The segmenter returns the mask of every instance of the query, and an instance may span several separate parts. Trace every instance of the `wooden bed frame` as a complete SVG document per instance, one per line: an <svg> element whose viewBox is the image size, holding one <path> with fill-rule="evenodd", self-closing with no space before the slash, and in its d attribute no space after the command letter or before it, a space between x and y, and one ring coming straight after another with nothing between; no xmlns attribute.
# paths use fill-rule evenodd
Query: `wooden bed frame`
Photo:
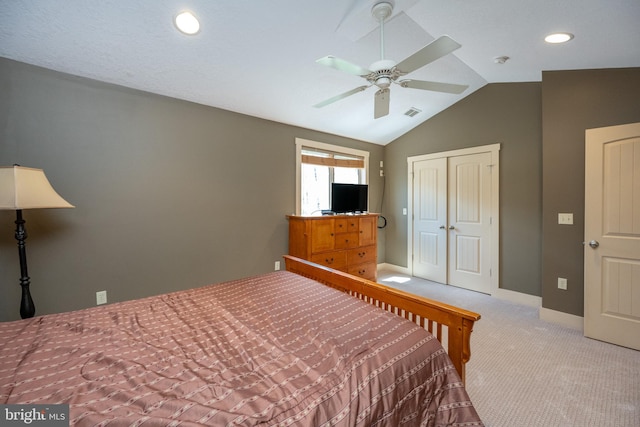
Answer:
<svg viewBox="0 0 640 427"><path fill-rule="evenodd" d="M286 270L311 278L324 284L347 293L360 299L406 318L429 330L443 345L464 383L465 379L465 365L471 357L470 338L474 322L481 318L479 314L405 292L301 259L288 255L284 255ZM443 334L443 325L448 332L445 338Z"/></svg>

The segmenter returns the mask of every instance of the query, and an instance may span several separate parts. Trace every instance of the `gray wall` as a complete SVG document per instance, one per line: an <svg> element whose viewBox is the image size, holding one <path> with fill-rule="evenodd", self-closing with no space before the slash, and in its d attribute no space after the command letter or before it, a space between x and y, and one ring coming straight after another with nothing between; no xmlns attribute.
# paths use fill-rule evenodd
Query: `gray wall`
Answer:
<svg viewBox="0 0 640 427"><path fill-rule="evenodd" d="M390 225L387 231L386 261L406 267L407 245L407 218L400 213L407 205L407 157L486 144L501 143L500 161L500 212L501 218L500 287L542 297L542 307L579 316L583 315L584 166L584 135L586 129L640 121L640 68L544 72L542 83L490 84L385 147L385 164L387 168L386 199L384 213L389 219ZM574 226L557 225L558 212L573 212ZM568 291L557 290L557 277L568 278Z"/></svg>
<svg viewBox="0 0 640 427"><path fill-rule="evenodd" d="M58 73L0 58L0 165L19 164L43 169L54 187L75 209L25 211L28 261L37 315L95 306L95 291L107 290L110 303L271 271L287 250L288 231L285 215L295 211L295 137L299 137L369 151L372 166L370 200L372 207L379 207L383 180L376 175L383 152L383 147L133 90ZM17 319L20 297L18 256L14 232L15 212L0 210L0 321ZM384 260L383 244L378 257Z"/></svg>
<svg viewBox="0 0 640 427"><path fill-rule="evenodd" d="M500 287L528 294L540 296L541 222L542 201L541 190L541 90L540 83L519 83L515 84L492 84L484 87L385 147L385 164L387 172L384 213L390 221L387 232L386 262L407 267L407 216L402 215L402 209L407 207L407 157L483 145L500 143Z"/></svg>
<svg viewBox="0 0 640 427"><path fill-rule="evenodd" d="M383 213L388 219L388 227L380 232L379 261L406 266L407 248L407 217L401 214L407 203L407 157L501 142L500 204L501 232L500 277L503 288L543 297L543 307L582 316L582 260L584 185L584 129L640 121L640 69L546 72L541 83L490 84L385 147L366 143L58 73L0 58L0 165L18 164L42 168L61 195L78 207L71 210L26 210L28 261L37 315L95 306L95 291L108 290L109 301L120 301L269 271L287 248L287 225L284 215L295 210L295 137L299 137L370 151L371 210L380 206L383 182L385 187ZM14 232L15 212L0 211L0 299L0 321L17 319L20 295L18 258ZM574 212L574 227L557 225L557 212ZM569 291L556 290L557 276L569 278ZM379 160L385 160L385 179L377 176Z"/></svg>
<svg viewBox="0 0 640 427"><path fill-rule="evenodd" d="M583 242L584 238L584 165L585 157L584 142L586 129L640 122L640 68L627 69L543 72L542 97L543 125L543 235L542 284L543 307L576 315L583 316L584 282ZM561 212L573 212L575 225L557 225L557 214ZM568 278L568 287L566 291L557 289L557 277Z"/></svg>

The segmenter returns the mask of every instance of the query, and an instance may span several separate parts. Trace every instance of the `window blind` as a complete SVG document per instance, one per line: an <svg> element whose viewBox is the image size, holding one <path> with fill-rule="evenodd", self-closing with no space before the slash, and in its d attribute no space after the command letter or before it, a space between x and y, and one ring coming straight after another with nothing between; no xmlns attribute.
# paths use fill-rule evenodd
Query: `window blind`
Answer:
<svg viewBox="0 0 640 427"><path fill-rule="evenodd" d="M329 151L313 150L303 149L301 155L301 162L307 164L311 164L332 167L355 168L364 168L365 166L364 158L359 156L351 156L339 153L334 153Z"/></svg>

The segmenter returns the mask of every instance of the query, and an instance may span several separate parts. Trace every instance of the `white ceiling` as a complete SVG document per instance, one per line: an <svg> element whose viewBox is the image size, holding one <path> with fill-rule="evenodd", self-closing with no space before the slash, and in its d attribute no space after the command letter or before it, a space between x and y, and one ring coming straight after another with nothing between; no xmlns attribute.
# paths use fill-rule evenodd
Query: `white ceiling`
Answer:
<svg viewBox="0 0 640 427"><path fill-rule="evenodd" d="M331 54L366 68L380 57L379 31L370 10L377 0L218 0L0 0L0 56L47 68L276 121L384 145L488 83L540 81L542 70L640 67L640 0L395 0L394 14L385 26L385 57L398 62L445 33L462 45L460 49L408 75L408 78L464 84L471 86L459 96L392 86L390 115L373 120L374 87L321 109L313 108L313 104L366 83L362 78L316 64L314 60ZM173 17L181 10L192 10L201 21L201 31L193 37L180 34L173 25ZM554 31L572 32L576 38L563 45L547 45L542 37ZM423 111L411 119L403 114L411 107ZM504 64L495 64L494 58L505 55L511 58Z"/></svg>

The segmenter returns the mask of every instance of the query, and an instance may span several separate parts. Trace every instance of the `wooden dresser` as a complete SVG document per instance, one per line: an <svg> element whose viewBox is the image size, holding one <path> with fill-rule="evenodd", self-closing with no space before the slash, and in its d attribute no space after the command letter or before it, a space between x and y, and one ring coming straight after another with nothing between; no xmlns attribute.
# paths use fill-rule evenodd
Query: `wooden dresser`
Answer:
<svg viewBox="0 0 640 427"><path fill-rule="evenodd" d="M289 254L301 258L358 276L375 281L377 276L377 230L378 214L363 214L361 215L310 216L287 216L289 223Z"/></svg>

